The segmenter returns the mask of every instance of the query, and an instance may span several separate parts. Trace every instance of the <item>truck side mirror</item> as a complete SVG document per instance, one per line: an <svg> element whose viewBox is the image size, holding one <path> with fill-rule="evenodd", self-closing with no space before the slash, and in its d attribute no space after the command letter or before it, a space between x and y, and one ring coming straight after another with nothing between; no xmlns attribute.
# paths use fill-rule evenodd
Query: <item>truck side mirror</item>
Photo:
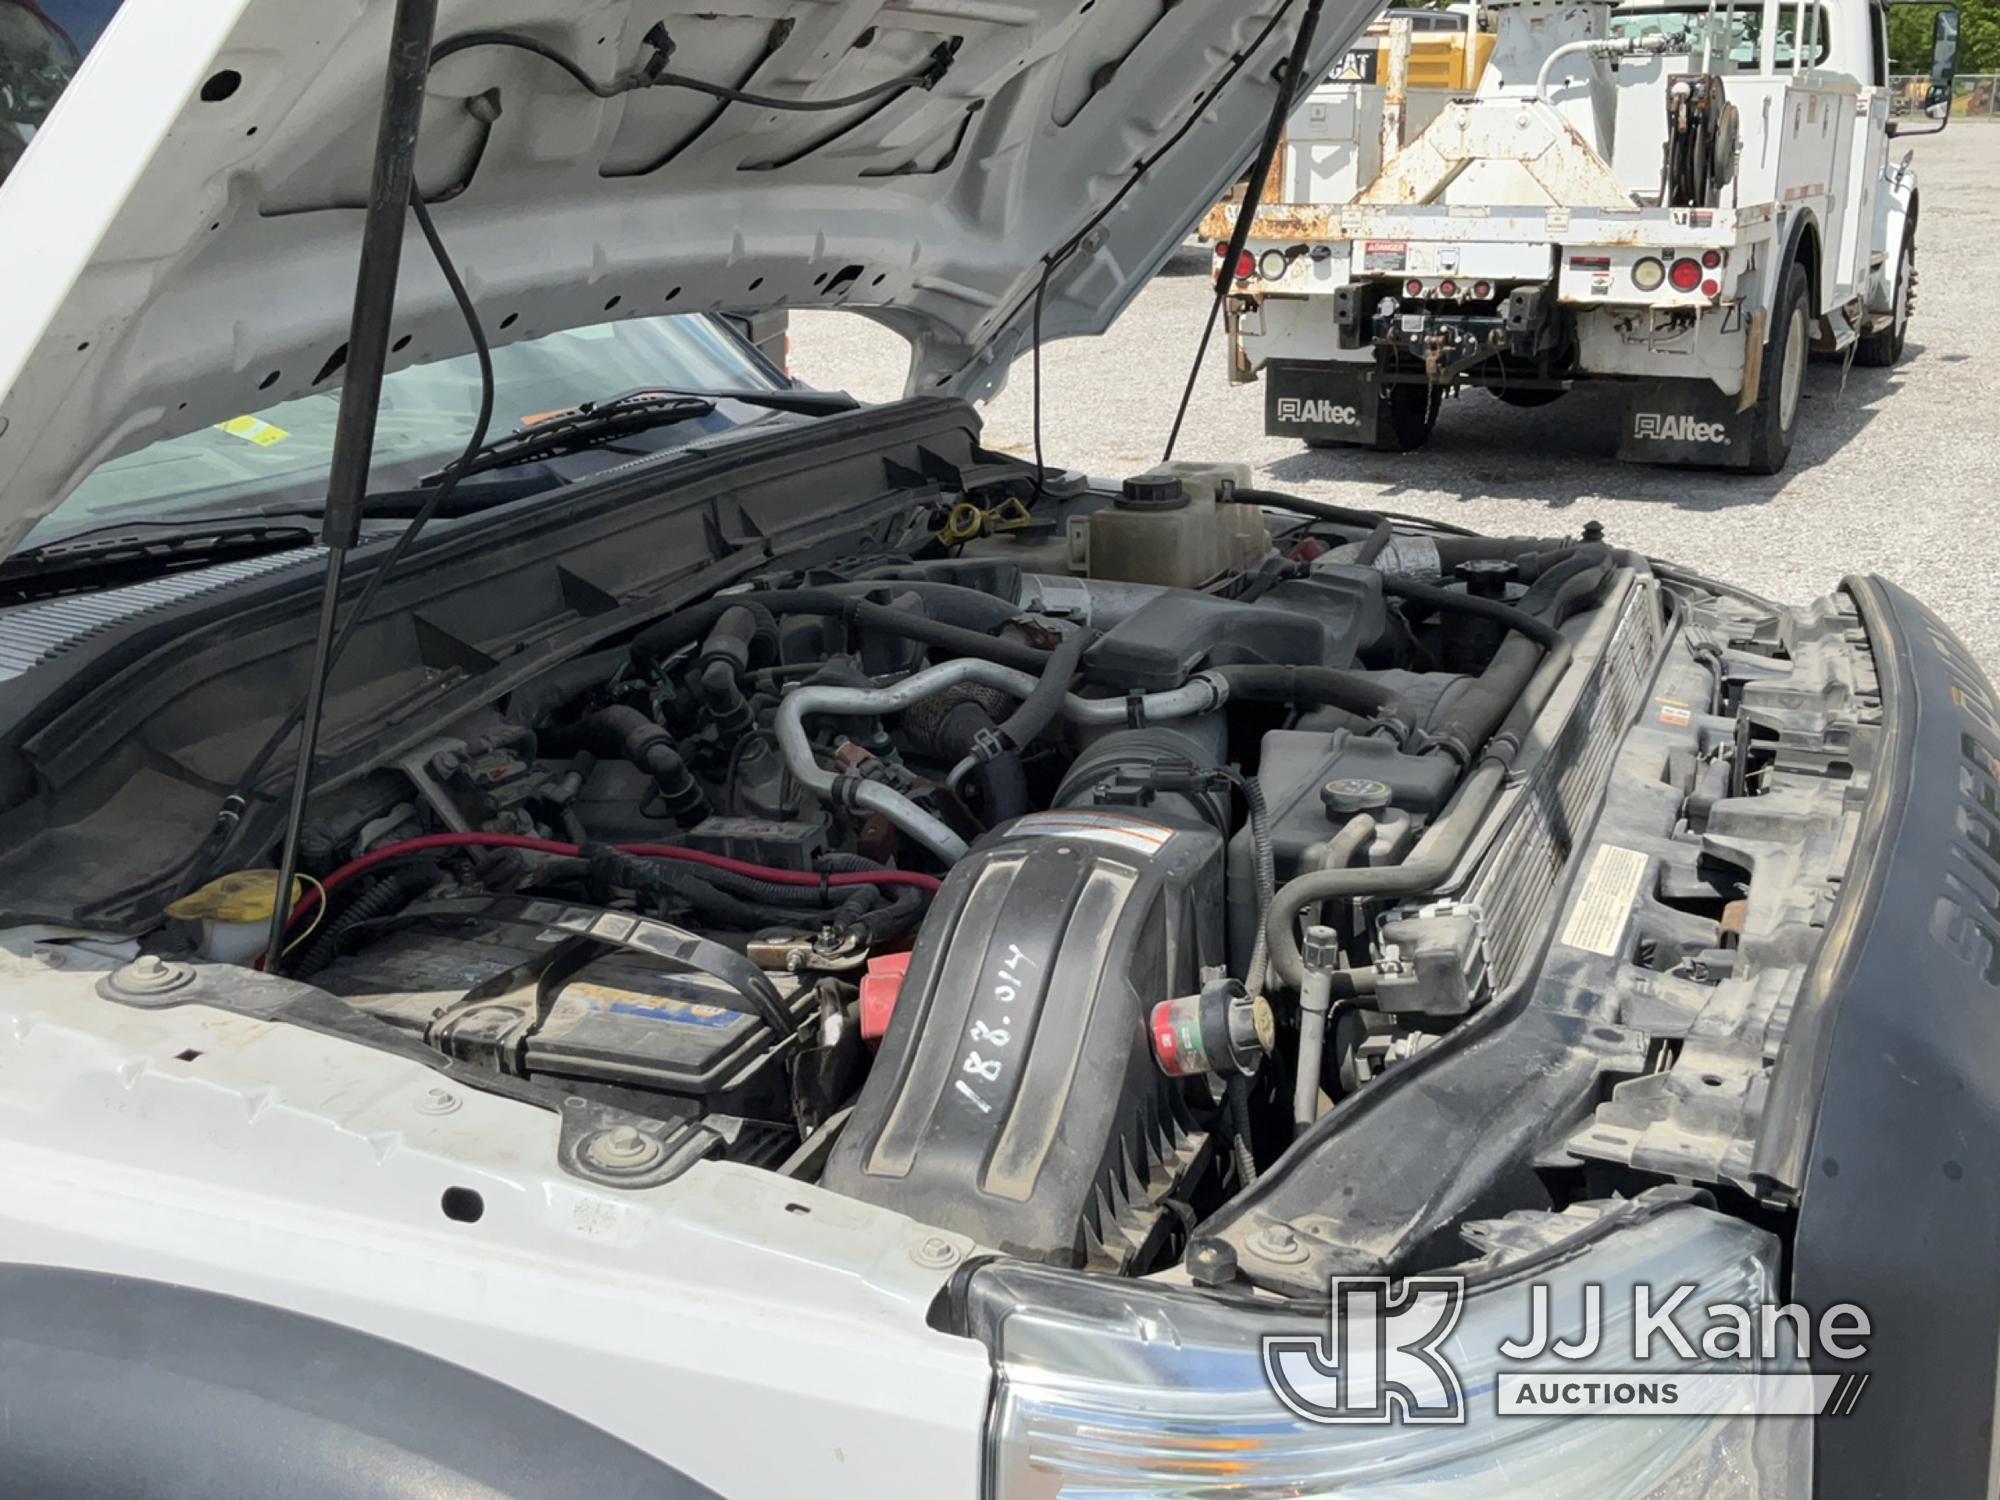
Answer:
<svg viewBox="0 0 2000 1500"><path fill-rule="evenodd" d="M1930 85L1926 101L1926 113L1936 111L1938 119L1948 114L1956 75L1959 43L1959 17L1956 9L1942 9L1935 15L1933 23Z"/></svg>
<svg viewBox="0 0 2000 1500"><path fill-rule="evenodd" d="M1902 97L1912 105L1916 88L1922 89L1921 110L1931 123L1922 125L1907 119L1888 123L1891 135L1931 134L1943 129L1950 118L1958 61L1960 22L1957 6L1950 4L1937 5L1927 0L1892 0L1888 20L1892 75L1911 76L1912 92ZM1923 25L1923 11L1931 11L1927 39Z"/></svg>

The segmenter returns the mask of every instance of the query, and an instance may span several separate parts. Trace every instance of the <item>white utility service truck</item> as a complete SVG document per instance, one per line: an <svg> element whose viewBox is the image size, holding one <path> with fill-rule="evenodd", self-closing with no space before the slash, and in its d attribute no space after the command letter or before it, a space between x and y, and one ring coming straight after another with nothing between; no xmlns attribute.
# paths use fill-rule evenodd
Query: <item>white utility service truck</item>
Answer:
<svg viewBox="0 0 2000 1500"><path fill-rule="evenodd" d="M1717 0L1494 0L1458 10L1484 57L1475 88L1426 97L1408 88L1407 30L1397 22L1375 81L1322 83L1293 116L1280 162L1235 267L1227 311L1232 379L1265 381L1266 431L1318 445L1357 444L1400 452L1427 442L1446 392L1474 385L1517 407L1543 406L1583 379L1627 383L1620 458L1778 472L1792 451L1808 349L1882 366L1900 358L1913 299L1919 195L1908 152L1892 162L1890 137L1912 127L1891 119L1887 10L1881 0L1769 0L1743 7ZM1948 99L1957 48L1957 11L1932 5L1932 97ZM1238 204L1221 204L1202 225L1224 254Z"/></svg>

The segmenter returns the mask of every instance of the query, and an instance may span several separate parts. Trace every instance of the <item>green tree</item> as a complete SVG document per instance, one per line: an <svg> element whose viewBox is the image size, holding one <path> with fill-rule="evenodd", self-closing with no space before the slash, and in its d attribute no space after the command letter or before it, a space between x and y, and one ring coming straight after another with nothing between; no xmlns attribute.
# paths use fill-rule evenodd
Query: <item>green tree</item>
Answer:
<svg viewBox="0 0 2000 1500"><path fill-rule="evenodd" d="M2000 73L2000 0L1961 0L1958 5L1960 29L1958 68L1961 73ZM1931 4L1893 5L1889 12L1891 71L1898 74L1929 73L1931 59L1933 21L1940 7Z"/></svg>

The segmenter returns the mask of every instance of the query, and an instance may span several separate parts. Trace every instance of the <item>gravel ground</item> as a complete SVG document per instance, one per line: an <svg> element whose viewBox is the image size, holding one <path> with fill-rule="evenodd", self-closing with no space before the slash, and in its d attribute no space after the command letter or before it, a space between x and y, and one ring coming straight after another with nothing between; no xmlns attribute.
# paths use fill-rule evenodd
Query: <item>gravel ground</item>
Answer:
<svg viewBox="0 0 2000 1500"><path fill-rule="evenodd" d="M1427 449L1398 457L1361 450L1313 450L1262 434L1262 386L1229 387L1218 333L1192 403L1177 455L1250 461L1264 484L1352 505L1407 510L1499 534L1574 534L1589 518L1603 521L1609 538L1783 600L1807 600L1853 571L1875 571L1917 592L2000 672L2000 604L1988 569L2000 569L2000 423L2000 144L2000 125L1956 124L1934 139L1892 145L1915 150L1921 175L1920 294L1903 364L1892 370L1852 369L1844 390L1838 361L1810 365L1800 431L1787 472L1773 478L1620 464L1612 460L1622 402L1615 386L1585 387L1541 411L1515 410L1476 390L1447 403ZM1048 460L1111 478L1156 461L1206 312L1208 256L1179 255L1103 337L1052 344L1044 352L1044 439ZM792 369L809 382L881 401L899 394L907 361L901 339L854 315L819 313L794 316ZM985 410L988 442L1007 451L1032 452L1030 377L1023 361L1008 388Z"/></svg>

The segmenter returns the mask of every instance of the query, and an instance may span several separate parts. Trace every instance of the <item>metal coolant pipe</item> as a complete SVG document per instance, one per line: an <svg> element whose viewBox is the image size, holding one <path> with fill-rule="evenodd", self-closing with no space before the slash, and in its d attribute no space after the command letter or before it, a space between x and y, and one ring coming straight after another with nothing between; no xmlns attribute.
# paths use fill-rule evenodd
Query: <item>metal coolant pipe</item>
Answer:
<svg viewBox="0 0 2000 1500"><path fill-rule="evenodd" d="M1316 925L1305 929L1303 951L1304 970L1299 993L1300 1006L1298 1055L1293 1095L1293 1119L1296 1133L1304 1133L1317 1119L1320 1074L1327 1024L1332 1002L1333 974L1341 959L1338 933L1330 926Z"/></svg>
<svg viewBox="0 0 2000 1500"><path fill-rule="evenodd" d="M823 800L837 800L841 782L848 782L847 796L855 806L879 813L945 862L956 861L967 852L966 842L937 818L891 786L825 769L816 760L804 721L815 715L873 717L903 711L932 695L969 682L995 688L1024 700L1038 684L1035 675L976 658L959 658L918 671L884 688L859 688L825 685L798 687L786 695L776 712L775 731L785 760L800 784ZM1202 672L1178 688L1142 695L1137 706L1147 720L1166 721L1212 712L1228 700L1228 687L1220 678ZM1127 698L1087 699L1065 692L1060 713L1071 721L1089 726L1126 722L1130 708Z"/></svg>

